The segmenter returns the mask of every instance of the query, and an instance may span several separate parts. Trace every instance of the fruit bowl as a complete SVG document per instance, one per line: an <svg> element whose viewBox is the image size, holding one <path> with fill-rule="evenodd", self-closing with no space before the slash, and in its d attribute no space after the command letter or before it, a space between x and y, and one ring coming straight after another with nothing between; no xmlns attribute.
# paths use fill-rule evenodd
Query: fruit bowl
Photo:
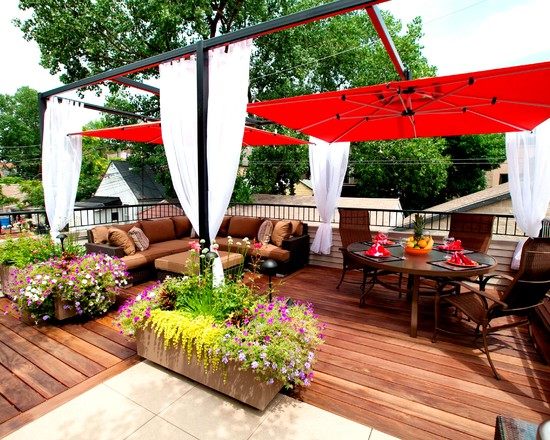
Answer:
<svg viewBox="0 0 550 440"><path fill-rule="evenodd" d="M414 255L421 255L428 254L432 249L432 247L419 248L409 247L405 247L405 251L407 254Z"/></svg>

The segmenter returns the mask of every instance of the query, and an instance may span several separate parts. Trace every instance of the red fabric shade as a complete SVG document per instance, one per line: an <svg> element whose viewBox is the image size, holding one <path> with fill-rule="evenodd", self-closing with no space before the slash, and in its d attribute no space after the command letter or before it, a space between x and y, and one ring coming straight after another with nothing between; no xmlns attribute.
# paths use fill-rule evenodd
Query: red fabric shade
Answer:
<svg viewBox="0 0 550 440"><path fill-rule="evenodd" d="M550 117L550 62L440 77L395 82L346 90L280 99L249 104L248 112L329 142L344 141L360 141L491 133L531 130Z"/></svg>
<svg viewBox="0 0 550 440"><path fill-rule="evenodd" d="M144 143L162 144L161 122L146 123L85 131L78 133L73 133L86 136ZM243 142L243 146L278 145L297 145L306 144L309 142L292 137L250 127L245 127Z"/></svg>

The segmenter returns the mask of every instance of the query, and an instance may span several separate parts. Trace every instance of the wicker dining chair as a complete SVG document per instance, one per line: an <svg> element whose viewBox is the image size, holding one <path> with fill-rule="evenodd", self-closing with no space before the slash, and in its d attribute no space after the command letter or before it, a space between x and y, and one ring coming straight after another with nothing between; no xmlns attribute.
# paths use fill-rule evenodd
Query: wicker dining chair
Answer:
<svg viewBox="0 0 550 440"><path fill-rule="evenodd" d="M450 214L449 237L461 240L463 248L479 252L486 253L489 247L492 236L493 224L495 216L488 214L475 214L454 212Z"/></svg>
<svg viewBox="0 0 550 440"><path fill-rule="evenodd" d="M338 208L339 214L339 231L342 243L341 251L343 259L343 265L341 277L337 287L339 289L345 277L347 271L352 270L363 269L364 265L357 261L346 249L351 243L363 241L372 241L372 235L370 229L370 222L369 211L365 209L351 208Z"/></svg>
<svg viewBox="0 0 550 440"><path fill-rule="evenodd" d="M476 337L480 335L479 331L480 327L485 352L492 370L496 378L501 379L491 359L487 341L488 334L505 328L515 327L529 323L529 314L548 297L550 297L550 238L529 238L523 247L520 268L514 277L503 275L492 275L487 278L504 278L510 281L507 286L498 286L490 291L484 291L463 282L456 283L467 291L458 294L444 295L436 294L435 301L435 324L432 342L435 342L439 331L446 331L439 328L440 306L444 303L453 306L477 325L475 332ZM520 317L521 319L495 326L490 326L492 319L506 316Z"/></svg>

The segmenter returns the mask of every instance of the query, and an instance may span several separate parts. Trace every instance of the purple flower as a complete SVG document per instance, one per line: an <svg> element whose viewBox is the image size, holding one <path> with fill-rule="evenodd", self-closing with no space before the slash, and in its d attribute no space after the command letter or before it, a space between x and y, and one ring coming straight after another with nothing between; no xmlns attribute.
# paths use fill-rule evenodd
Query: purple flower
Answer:
<svg viewBox="0 0 550 440"><path fill-rule="evenodd" d="M226 355L222 357L222 362L225 364L227 364L229 360L228 359L227 355Z"/></svg>
<svg viewBox="0 0 550 440"><path fill-rule="evenodd" d="M49 315L45 315L41 318L45 321L47 320L51 318L50 317Z"/></svg>
<svg viewBox="0 0 550 440"><path fill-rule="evenodd" d="M238 356L239 361L244 361L246 359L246 355L242 352L240 352Z"/></svg>
<svg viewBox="0 0 550 440"><path fill-rule="evenodd" d="M253 361L251 365L251 368L254 369L258 368L259 364L257 361Z"/></svg>

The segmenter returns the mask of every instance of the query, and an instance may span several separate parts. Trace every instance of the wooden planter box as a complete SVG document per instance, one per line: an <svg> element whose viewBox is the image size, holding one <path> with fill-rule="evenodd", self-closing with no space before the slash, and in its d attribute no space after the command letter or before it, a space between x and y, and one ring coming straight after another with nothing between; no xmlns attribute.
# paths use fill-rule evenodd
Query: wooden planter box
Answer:
<svg viewBox="0 0 550 440"><path fill-rule="evenodd" d="M249 405L263 411L283 386L276 382L270 385L264 382L258 381L251 370L239 370L236 363L230 362L227 366L226 380L224 383L224 374L222 370L206 371L203 364L197 360L194 353L189 362L186 353L179 347L173 347L165 348L163 338L156 335L152 329L146 328L138 331L136 335L137 347L137 353L141 356L217 391Z"/></svg>

